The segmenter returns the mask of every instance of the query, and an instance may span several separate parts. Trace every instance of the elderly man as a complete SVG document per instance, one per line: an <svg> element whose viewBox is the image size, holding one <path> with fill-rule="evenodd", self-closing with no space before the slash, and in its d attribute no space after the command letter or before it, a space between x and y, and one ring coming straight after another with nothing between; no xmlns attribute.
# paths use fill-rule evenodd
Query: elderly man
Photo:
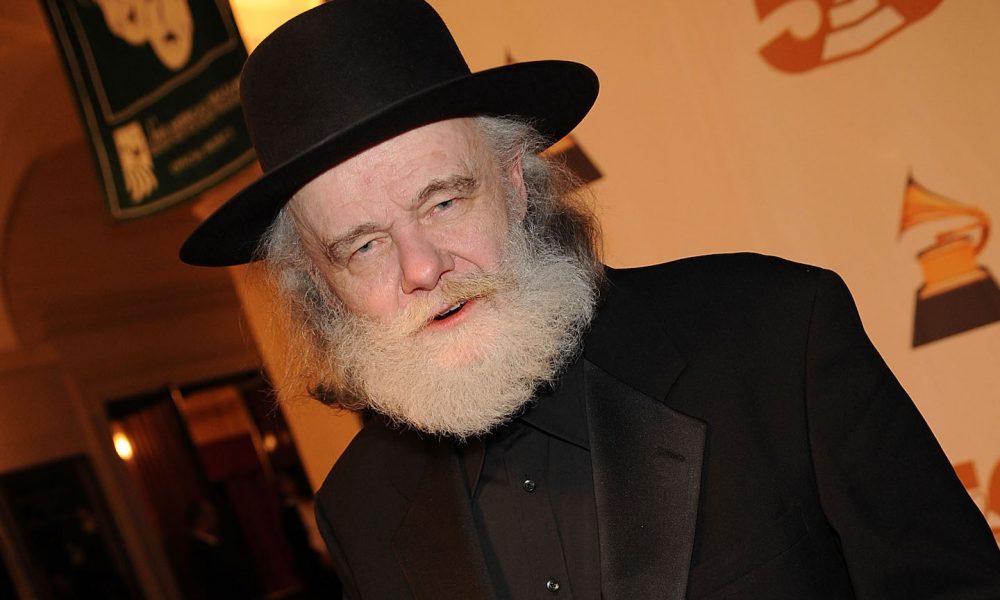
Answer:
<svg viewBox="0 0 1000 600"><path fill-rule="evenodd" d="M840 598L1000 598L1000 552L920 415L867 339L848 291L837 276L825 270L754 255L703 257L639 269L613 270L599 264L597 224L564 171L538 154L582 119L597 95L596 77L583 65L554 61L519 64L472 74L440 18L421 0L335 0L288 22L260 45L247 63L242 82L243 103L265 175L210 217L185 243L181 258L195 265L230 265L263 259L292 320L302 369L319 401L368 414L367 422L317 494L317 518L349 598Z"/></svg>

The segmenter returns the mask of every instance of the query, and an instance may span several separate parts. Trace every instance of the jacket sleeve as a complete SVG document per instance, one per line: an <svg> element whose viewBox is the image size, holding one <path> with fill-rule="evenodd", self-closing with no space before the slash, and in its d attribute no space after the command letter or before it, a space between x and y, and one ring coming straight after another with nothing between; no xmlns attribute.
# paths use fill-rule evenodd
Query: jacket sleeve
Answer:
<svg viewBox="0 0 1000 600"><path fill-rule="evenodd" d="M322 502L316 501L314 507L316 520L318 528L329 552L337 575L342 585L342 600L356 600L360 598L353 576L345 557L338 544L332 528L324 510Z"/></svg>
<svg viewBox="0 0 1000 600"><path fill-rule="evenodd" d="M867 337L848 289L838 276L826 270L820 274L810 323L807 356L806 389L809 442L823 509L839 537L855 591L859 598L1000 598L1000 553L985 521L958 480L950 464L924 420Z"/></svg>

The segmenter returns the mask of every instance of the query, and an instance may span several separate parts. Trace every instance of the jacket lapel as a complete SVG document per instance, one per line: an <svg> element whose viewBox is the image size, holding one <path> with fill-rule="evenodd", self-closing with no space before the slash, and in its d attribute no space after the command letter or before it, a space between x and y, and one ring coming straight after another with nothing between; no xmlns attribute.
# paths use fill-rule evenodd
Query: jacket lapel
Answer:
<svg viewBox="0 0 1000 600"><path fill-rule="evenodd" d="M586 392L602 569L602 593L606 600L622 598L685 598L696 521L705 430L705 424L674 411L657 401L618 381L590 362L585 365Z"/></svg>
<svg viewBox="0 0 1000 600"><path fill-rule="evenodd" d="M472 516L470 500L461 475L459 458L450 443L428 440L427 461L409 508L392 540L393 551L415 599L494 598L487 567L480 550Z"/></svg>
<svg viewBox="0 0 1000 600"><path fill-rule="evenodd" d="M622 598L685 598L694 538L707 424L670 409L663 401L684 367L684 360L640 301L635 303L625 290L617 289L610 293L606 305L587 340L584 376L602 568L602 594L606 600Z"/></svg>

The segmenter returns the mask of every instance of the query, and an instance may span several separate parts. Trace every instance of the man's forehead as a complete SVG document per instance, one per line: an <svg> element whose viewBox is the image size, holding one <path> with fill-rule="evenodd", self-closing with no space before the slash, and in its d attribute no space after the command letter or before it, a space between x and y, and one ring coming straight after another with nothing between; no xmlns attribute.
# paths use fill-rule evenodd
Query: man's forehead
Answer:
<svg viewBox="0 0 1000 600"><path fill-rule="evenodd" d="M412 210L447 193L470 194L495 180L496 160L479 124L471 117L436 122L407 132L384 142L328 170L310 182L293 197L289 207L300 230L313 240L326 245L329 241L352 236L360 227L375 230L387 227L399 210Z"/></svg>
<svg viewBox="0 0 1000 600"><path fill-rule="evenodd" d="M305 185L295 196L308 196L315 191L329 192L331 187L344 189L407 185L417 188L425 184L420 178L433 179L448 175L444 170L475 170L488 154L480 129L474 119L464 118L439 121L411 130L380 143L329 169Z"/></svg>

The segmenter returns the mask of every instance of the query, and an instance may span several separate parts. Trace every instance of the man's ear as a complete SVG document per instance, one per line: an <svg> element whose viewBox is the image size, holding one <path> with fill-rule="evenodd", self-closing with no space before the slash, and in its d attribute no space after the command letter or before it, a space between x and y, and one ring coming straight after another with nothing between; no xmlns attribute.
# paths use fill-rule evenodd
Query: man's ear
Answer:
<svg viewBox="0 0 1000 600"><path fill-rule="evenodd" d="M527 210L527 204L528 196L524 179L523 158L523 154L519 154L516 159L512 162L508 170L507 176L513 191L511 201L510 212L514 220L519 223L524 220Z"/></svg>

